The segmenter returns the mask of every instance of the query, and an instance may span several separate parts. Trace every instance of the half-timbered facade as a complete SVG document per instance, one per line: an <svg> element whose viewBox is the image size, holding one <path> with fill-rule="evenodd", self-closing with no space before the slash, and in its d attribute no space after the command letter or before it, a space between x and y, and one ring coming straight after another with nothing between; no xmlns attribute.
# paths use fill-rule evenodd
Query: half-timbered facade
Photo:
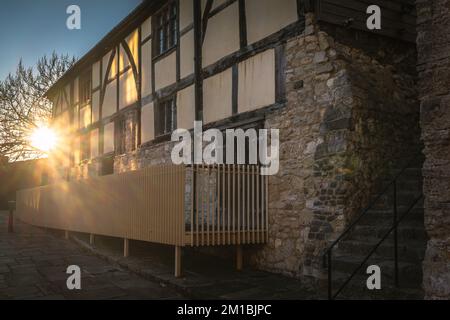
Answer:
<svg viewBox="0 0 450 320"><path fill-rule="evenodd" d="M143 3L58 81L47 93L54 105L54 124L66 135L67 143L60 157L62 177L71 180L114 174L170 162L171 134L177 128L193 129L194 120L202 120L205 128L272 128L280 130L280 172L268 179L269 197L268 244L249 251L253 263L261 268L294 276L322 277L321 254L324 248L368 202L380 178L419 150L418 104L415 89L415 14L413 1L317 0L156 0ZM365 27L366 9L374 1L383 8L383 26L381 30L370 31Z"/></svg>

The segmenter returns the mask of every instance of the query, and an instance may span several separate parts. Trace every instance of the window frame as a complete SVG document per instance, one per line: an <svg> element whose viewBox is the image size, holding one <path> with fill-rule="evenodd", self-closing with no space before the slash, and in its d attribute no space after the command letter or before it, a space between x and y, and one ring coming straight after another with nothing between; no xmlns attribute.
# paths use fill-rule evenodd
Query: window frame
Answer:
<svg viewBox="0 0 450 320"><path fill-rule="evenodd" d="M164 137L162 136L170 135L173 131L177 129L177 103L175 95L160 100L156 105L155 112L155 123L154 127L155 133L155 138ZM170 107L170 120L167 116L167 112Z"/></svg>
<svg viewBox="0 0 450 320"><path fill-rule="evenodd" d="M127 150L126 149L126 119L123 115L119 115L114 121L114 151L115 155L119 156L120 155L126 154Z"/></svg>
<svg viewBox="0 0 450 320"><path fill-rule="evenodd" d="M92 100L92 69L90 69L81 74L81 75L78 80L79 81L78 88L80 110L85 106L91 104ZM85 93L88 92L87 94Z"/></svg>
<svg viewBox="0 0 450 320"><path fill-rule="evenodd" d="M178 43L178 37L179 29L178 31L179 19L179 11L177 1L171 0L160 9L157 13L152 16L152 34L154 38L152 42L153 50L153 57L156 58L163 55L177 47Z"/></svg>

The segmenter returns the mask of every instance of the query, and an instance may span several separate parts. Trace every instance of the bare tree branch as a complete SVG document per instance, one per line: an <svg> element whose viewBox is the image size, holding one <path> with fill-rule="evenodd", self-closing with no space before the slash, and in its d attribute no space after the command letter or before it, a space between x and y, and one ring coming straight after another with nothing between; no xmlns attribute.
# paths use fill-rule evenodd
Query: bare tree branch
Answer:
<svg viewBox="0 0 450 320"><path fill-rule="evenodd" d="M48 123L52 114L52 105L50 101L44 97L44 93L75 63L75 58L64 55L59 55L53 52L51 56L45 56L39 59L35 68L26 68L20 60L18 65L15 74L9 74L6 79L0 82L0 156L7 156L12 161L23 159L32 159L42 157L42 153L29 145L29 136L32 130L42 123Z"/></svg>

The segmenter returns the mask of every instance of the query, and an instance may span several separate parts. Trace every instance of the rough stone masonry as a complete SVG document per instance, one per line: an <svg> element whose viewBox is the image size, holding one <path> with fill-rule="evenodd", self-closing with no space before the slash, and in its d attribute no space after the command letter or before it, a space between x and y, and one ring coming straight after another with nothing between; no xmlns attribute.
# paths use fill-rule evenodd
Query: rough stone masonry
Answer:
<svg viewBox="0 0 450 320"><path fill-rule="evenodd" d="M401 166L420 151L419 106L416 89L415 50L414 45L401 43L373 35L316 23L314 15L307 15L305 33L289 40L286 45L286 76L287 106L282 110L266 115L266 128L280 128L280 172L269 181L270 199L269 244L257 252L255 262L260 268L301 278L324 279L321 259L324 248L341 233L346 225L368 202L371 194L378 189L378 179L388 176L390 169Z"/></svg>
<svg viewBox="0 0 450 320"><path fill-rule="evenodd" d="M425 146L424 153L427 157L423 168L425 203L425 225L429 238L425 259L423 265L424 278L423 285L427 299L450 299L450 154L450 15L450 0L418 0L417 4L418 18L418 59L419 87L421 103L421 116L422 136Z"/></svg>

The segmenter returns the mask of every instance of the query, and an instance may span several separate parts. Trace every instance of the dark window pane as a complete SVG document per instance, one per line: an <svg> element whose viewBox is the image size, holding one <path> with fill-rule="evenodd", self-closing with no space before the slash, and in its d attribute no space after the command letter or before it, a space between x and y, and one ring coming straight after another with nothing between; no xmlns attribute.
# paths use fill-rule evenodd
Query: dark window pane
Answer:
<svg viewBox="0 0 450 320"><path fill-rule="evenodd" d="M176 129L176 105L174 99L170 99L159 103L159 105L156 109L155 116L156 122L155 126L156 134L159 136L169 134Z"/></svg>
<svg viewBox="0 0 450 320"><path fill-rule="evenodd" d="M158 39L156 39L157 45L154 47L158 49L156 50L156 54L161 54L172 48L177 42L177 7L173 1L163 9L159 13L156 18L157 23L154 24L155 28L154 33Z"/></svg>

